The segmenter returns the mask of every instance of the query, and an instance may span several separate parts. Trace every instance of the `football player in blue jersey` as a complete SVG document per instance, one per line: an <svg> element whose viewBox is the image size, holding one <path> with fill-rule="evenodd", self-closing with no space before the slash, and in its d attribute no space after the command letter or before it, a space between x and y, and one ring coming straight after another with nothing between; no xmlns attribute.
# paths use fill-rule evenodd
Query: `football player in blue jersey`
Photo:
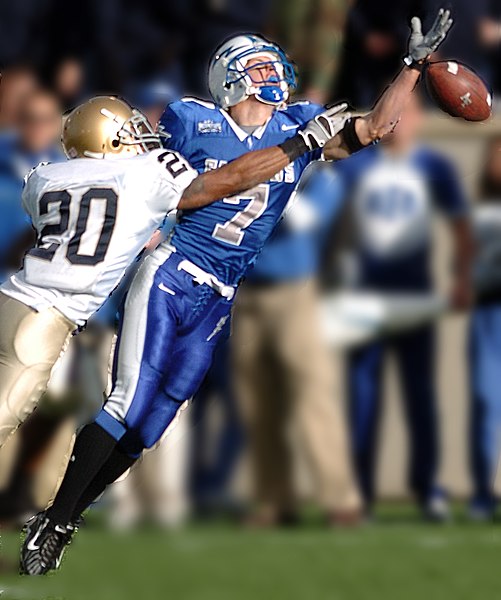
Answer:
<svg viewBox="0 0 501 600"><path fill-rule="evenodd" d="M75 444L74 455L53 505L30 523L21 556L21 569L28 574L41 574L57 567L80 514L105 488L132 465L143 451L157 443L183 403L196 392L210 365L216 341L229 318L236 287L274 229L304 168L313 160L320 158L322 146L325 159L340 159L375 142L395 127L406 101L418 81L422 64L438 47L452 24L449 12L441 9L431 30L424 36L419 19L414 18L404 67L367 116L350 119L334 116L319 122L321 107L307 103L286 104L295 83L294 69L282 50L276 45L256 35L239 35L227 41L215 52L209 66L209 85L214 103L190 99L169 105L160 123L169 148L179 150L201 174L249 152L277 144L290 161L273 179L261 184L262 167L254 178L256 185L243 194L223 198L210 206L183 211L170 239L145 260L128 292L116 356L115 382L112 394L94 422L82 429Z"/></svg>

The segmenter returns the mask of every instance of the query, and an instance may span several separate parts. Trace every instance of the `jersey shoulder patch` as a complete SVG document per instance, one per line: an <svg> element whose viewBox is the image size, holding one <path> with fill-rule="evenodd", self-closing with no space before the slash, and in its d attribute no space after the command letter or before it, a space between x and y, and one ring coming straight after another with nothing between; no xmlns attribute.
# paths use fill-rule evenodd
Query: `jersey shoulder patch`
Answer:
<svg viewBox="0 0 501 600"><path fill-rule="evenodd" d="M163 143L164 147L186 151L186 146L191 147L191 143L194 138L200 134L220 133L222 129L223 116L218 108L212 103L199 100L195 98L185 98L168 105L160 120L159 128L161 129L166 137Z"/></svg>

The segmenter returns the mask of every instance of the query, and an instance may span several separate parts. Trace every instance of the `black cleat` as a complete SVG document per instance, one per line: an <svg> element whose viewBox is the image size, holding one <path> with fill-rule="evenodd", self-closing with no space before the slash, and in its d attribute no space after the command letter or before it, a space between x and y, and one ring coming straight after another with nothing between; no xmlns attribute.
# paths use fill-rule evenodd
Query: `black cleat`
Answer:
<svg viewBox="0 0 501 600"><path fill-rule="evenodd" d="M66 546L69 544L76 529L75 524L61 525L55 523L48 517L46 512L41 512L30 520L26 525L26 536L21 550L20 567L20 574L29 575L42 575L59 567Z"/></svg>

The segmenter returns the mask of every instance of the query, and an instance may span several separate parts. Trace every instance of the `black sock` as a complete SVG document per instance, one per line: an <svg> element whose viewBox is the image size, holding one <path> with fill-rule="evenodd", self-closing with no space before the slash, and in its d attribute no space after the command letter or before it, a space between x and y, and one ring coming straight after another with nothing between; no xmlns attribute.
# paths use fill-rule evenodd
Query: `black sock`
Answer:
<svg viewBox="0 0 501 600"><path fill-rule="evenodd" d="M115 481L124 473L136 462L137 458L133 458L123 453L116 447L112 452L108 459L83 493L77 503L71 521L75 521L94 500L103 493L106 487Z"/></svg>
<svg viewBox="0 0 501 600"><path fill-rule="evenodd" d="M48 510L48 514L56 523L67 524L71 519L78 501L83 493L108 459L116 445L117 441L101 427L95 423L91 423L83 428L76 440L74 450L63 481L53 504Z"/></svg>

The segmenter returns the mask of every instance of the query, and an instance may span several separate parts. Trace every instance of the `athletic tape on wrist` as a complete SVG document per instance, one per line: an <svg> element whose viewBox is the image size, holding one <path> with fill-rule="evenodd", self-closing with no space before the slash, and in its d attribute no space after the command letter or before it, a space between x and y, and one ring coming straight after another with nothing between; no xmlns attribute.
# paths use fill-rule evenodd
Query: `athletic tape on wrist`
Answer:
<svg viewBox="0 0 501 600"><path fill-rule="evenodd" d="M289 158L291 162L302 156L312 149L307 145L303 135L297 134L284 142L278 145L282 150Z"/></svg>
<svg viewBox="0 0 501 600"><path fill-rule="evenodd" d="M366 146L361 143L355 129L355 123L361 117L355 117L347 120L341 132L343 137L343 140L350 153L354 153L366 147Z"/></svg>

